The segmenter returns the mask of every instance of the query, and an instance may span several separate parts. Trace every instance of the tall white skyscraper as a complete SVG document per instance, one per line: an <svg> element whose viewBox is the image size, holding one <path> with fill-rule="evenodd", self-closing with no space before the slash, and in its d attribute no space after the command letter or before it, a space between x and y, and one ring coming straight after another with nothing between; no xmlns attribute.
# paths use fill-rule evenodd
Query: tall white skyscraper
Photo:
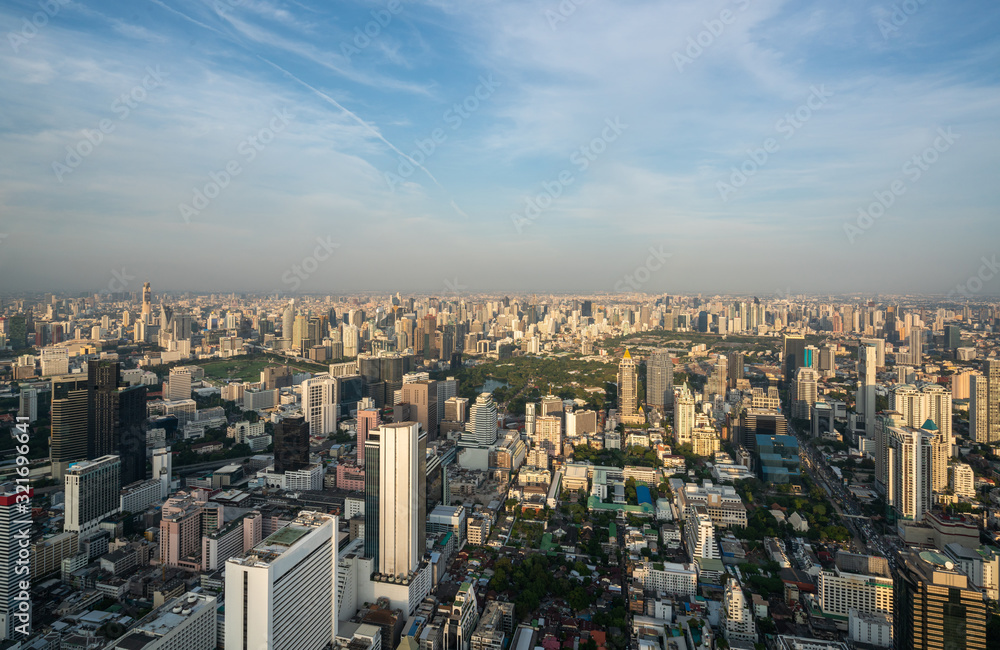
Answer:
<svg viewBox="0 0 1000 650"><path fill-rule="evenodd" d="M950 455L957 452L952 424L952 392L940 384L926 384L921 391L927 395L928 403L928 418L938 426L941 436L948 446Z"/></svg>
<svg viewBox="0 0 1000 650"><path fill-rule="evenodd" d="M302 382L301 386L302 394L302 409L306 421L309 425L310 435L328 435L336 432L338 406L338 381L327 373L322 373Z"/></svg>
<svg viewBox="0 0 1000 650"><path fill-rule="evenodd" d="M160 481L160 498L165 499L169 496L172 472L172 458L170 446L154 449L152 457L152 479Z"/></svg>
<svg viewBox="0 0 1000 650"><path fill-rule="evenodd" d="M674 401L674 437L677 444L687 444L691 442L691 437L694 429L695 409L695 403L694 398L687 384L684 384L676 395Z"/></svg>
<svg viewBox="0 0 1000 650"><path fill-rule="evenodd" d="M192 389L192 378L191 369L184 367L170 369L167 391L163 398L171 400L184 400L191 399Z"/></svg>
<svg viewBox="0 0 1000 650"><path fill-rule="evenodd" d="M484 445L494 445L497 440L497 409L490 393L483 392L478 396L475 403L471 406L469 420L466 426L466 432L462 437L466 441Z"/></svg>
<svg viewBox="0 0 1000 650"><path fill-rule="evenodd" d="M33 495L32 490L18 492L15 482L0 486L0 639L10 639L25 638L31 630L25 626L31 621L31 611L30 588L25 599L19 584L22 580L29 580L30 574L22 571L31 564L19 564L19 550L29 548L31 537L31 516L30 502L25 500Z"/></svg>
<svg viewBox="0 0 1000 650"><path fill-rule="evenodd" d="M890 391L889 402L890 409L895 410L903 415L903 425L918 428L924 423L929 416L929 396L910 384L901 384L896 386Z"/></svg>
<svg viewBox="0 0 1000 650"><path fill-rule="evenodd" d="M98 526L103 519L120 512L120 484L121 463L118 455L108 455L92 460L78 462L67 471L65 478L65 519L64 530L78 533L80 539L86 539L98 532Z"/></svg>
<svg viewBox="0 0 1000 650"><path fill-rule="evenodd" d="M922 521L924 514L930 510L932 494L933 435L926 431L909 427L890 428L889 450L890 454L890 470L892 474L892 497L891 504L901 519L908 519L918 522Z"/></svg>
<svg viewBox="0 0 1000 650"><path fill-rule="evenodd" d="M290 650L324 650L334 641L337 631L338 611L336 595L337 587L338 546L337 541L338 517L322 513L302 511L293 522L277 530L242 556L229 559L226 564L225 577L226 608L225 613L225 648L239 650L267 650L279 648Z"/></svg>
<svg viewBox="0 0 1000 650"><path fill-rule="evenodd" d="M864 423L865 437L870 439L874 438L876 401L876 382L877 350L875 346L867 344L862 340L858 348L858 366L859 386L856 398L856 411L862 418Z"/></svg>
<svg viewBox="0 0 1000 650"><path fill-rule="evenodd" d="M427 431L422 431L418 422L401 422L381 425L379 429L370 432L366 446L365 533L366 556L375 559L376 573L382 576L405 577L416 569L425 552L426 524L426 455Z"/></svg>

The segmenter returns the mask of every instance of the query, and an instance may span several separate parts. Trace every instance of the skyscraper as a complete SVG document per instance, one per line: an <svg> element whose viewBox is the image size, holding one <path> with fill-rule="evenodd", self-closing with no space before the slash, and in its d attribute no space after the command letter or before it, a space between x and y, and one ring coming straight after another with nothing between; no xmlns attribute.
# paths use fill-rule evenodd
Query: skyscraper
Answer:
<svg viewBox="0 0 1000 650"><path fill-rule="evenodd" d="M275 428L274 445L274 468L276 473L283 473L303 469L309 466L309 426L303 417L284 418Z"/></svg>
<svg viewBox="0 0 1000 650"><path fill-rule="evenodd" d="M437 438L439 421L437 409L438 404L437 395L437 382L433 380L416 380L418 381L407 382L402 385L402 392L403 402L411 406L410 417L421 425L432 439Z"/></svg>
<svg viewBox="0 0 1000 650"><path fill-rule="evenodd" d="M67 472L65 478L65 519L64 530L78 533L82 540L94 535L98 530L98 526L103 519L120 512L121 466L119 456L108 455L92 460L81 461L72 466Z"/></svg>
<svg viewBox="0 0 1000 650"><path fill-rule="evenodd" d="M0 486L0 640L23 638L27 636L26 624L31 620L31 597L23 598L19 583L29 577L19 571L18 566L27 566L19 562L20 550L26 549L31 540L31 516L30 502L25 500L34 495L30 487L27 492L19 491L15 482Z"/></svg>
<svg viewBox="0 0 1000 650"><path fill-rule="evenodd" d="M790 382L793 378L796 370L804 365L805 339L803 335L785 335L783 341L783 354L782 361L785 380Z"/></svg>
<svg viewBox="0 0 1000 650"><path fill-rule="evenodd" d="M989 378L984 375L971 375L970 380L969 426L970 437L976 442L983 444L992 444L1000 441L1000 437L991 437L991 431L989 425L990 406L989 395Z"/></svg>
<svg viewBox="0 0 1000 650"><path fill-rule="evenodd" d="M876 399L876 384L877 348L862 341L858 347L858 362L857 371L859 379L859 385L856 397L856 412L862 419L864 425L865 437L870 439L874 438Z"/></svg>
<svg viewBox="0 0 1000 650"><path fill-rule="evenodd" d="M141 318L143 322L148 324L151 317L151 287L149 281L143 283L142 296Z"/></svg>
<svg viewBox="0 0 1000 650"><path fill-rule="evenodd" d="M379 411L375 408L373 399L369 398L363 398L359 404L356 417L357 448L356 452L358 465L364 467L364 456L365 444L369 432L378 428L380 421Z"/></svg>
<svg viewBox="0 0 1000 650"><path fill-rule="evenodd" d="M889 429L889 443L891 483L892 491L889 501L899 518L920 522L930 509L932 501L932 493L933 433L910 427L899 427Z"/></svg>
<svg viewBox="0 0 1000 650"><path fill-rule="evenodd" d="M36 421L38 414L38 404L37 391L32 388L22 388L19 397L18 417L26 417L28 422L32 423Z"/></svg>
<svg viewBox="0 0 1000 650"><path fill-rule="evenodd" d="M302 394L302 409L311 435L328 435L336 432L338 408L338 382L327 373L322 373L302 382L301 386Z"/></svg>
<svg viewBox="0 0 1000 650"><path fill-rule="evenodd" d="M652 354L647 362L647 403L650 407L662 410L672 406L673 398L673 365L671 357L667 351L657 351Z"/></svg>
<svg viewBox="0 0 1000 650"><path fill-rule="evenodd" d="M121 458L121 480L123 486L146 478L146 432L144 426L147 414L146 405L147 385L136 385L127 387L120 387L115 395L116 407L116 420L113 452Z"/></svg>
<svg viewBox="0 0 1000 650"><path fill-rule="evenodd" d="M119 379L119 363L105 360L88 362L88 388L89 392L88 409L89 426L88 441L88 458L95 458L114 453L115 445L115 432L117 416L117 395Z"/></svg>
<svg viewBox="0 0 1000 650"><path fill-rule="evenodd" d="M366 443L365 542L366 556L373 558L376 573L383 576L405 577L416 569L424 553L426 532L426 455L427 433L415 422L382 424L378 430L370 432Z"/></svg>
<svg viewBox="0 0 1000 650"><path fill-rule="evenodd" d="M470 409L469 421L466 426L466 431L462 438L466 441L482 445L494 445L497 440L497 409L490 393L485 392L480 394Z"/></svg>
<svg viewBox="0 0 1000 650"><path fill-rule="evenodd" d="M894 584L893 640L896 650L986 650L986 608L981 591L975 587L966 575L958 570L948 557L936 551L919 551L906 548L898 556L897 574Z"/></svg>
<svg viewBox="0 0 1000 650"><path fill-rule="evenodd" d="M638 405L637 384L637 376L635 364L627 347L619 365L618 378L618 411L621 419L636 417Z"/></svg>
<svg viewBox="0 0 1000 650"><path fill-rule="evenodd" d="M923 328L916 326L912 326L909 336L909 361L911 365L918 366L922 365L923 361Z"/></svg>
<svg viewBox="0 0 1000 650"><path fill-rule="evenodd" d="M735 388L738 381L744 378L744 371L745 361L743 352L728 352L727 357L728 376L727 383L729 388Z"/></svg>
<svg viewBox="0 0 1000 650"><path fill-rule="evenodd" d="M695 400L687 384L684 384L674 399L674 437L677 444L687 444L691 442L691 438L694 427L695 411Z"/></svg>
<svg viewBox="0 0 1000 650"><path fill-rule="evenodd" d="M52 465L53 478L63 479L69 463L86 459L88 454L88 421L89 395L87 378L79 375L67 375L52 379L51 428L50 458Z"/></svg>
<svg viewBox="0 0 1000 650"><path fill-rule="evenodd" d="M337 585L338 548L337 541L337 516L303 510L291 523L277 530L242 556L231 558L226 562L225 581L225 647L236 650L261 650L273 648L292 650L322 650L330 646L336 637L338 616Z"/></svg>

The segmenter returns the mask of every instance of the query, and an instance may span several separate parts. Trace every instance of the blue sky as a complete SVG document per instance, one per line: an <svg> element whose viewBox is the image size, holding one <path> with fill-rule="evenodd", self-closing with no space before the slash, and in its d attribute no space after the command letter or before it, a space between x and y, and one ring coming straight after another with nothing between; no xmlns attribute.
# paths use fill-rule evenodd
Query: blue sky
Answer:
<svg viewBox="0 0 1000 650"><path fill-rule="evenodd" d="M1000 7L993 2L789 2L762 0L615 3L599 0L366 2L137 0L131 3L7 1L0 11L0 207L0 276L6 289L99 290L124 268L134 291L147 279L164 290L289 290L288 272L303 263L313 270L298 284L301 291L607 291L649 263L651 245L670 255L640 274L642 291L944 292L977 271L980 257L1000 253L1000 187L995 178L1000 162ZM318 237L338 244L332 255L311 265ZM859 228L859 209L879 214ZM877 191L892 204L871 210ZM195 191L214 194L199 209ZM734 167L750 171L738 188ZM526 210L528 196L546 209Z"/></svg>

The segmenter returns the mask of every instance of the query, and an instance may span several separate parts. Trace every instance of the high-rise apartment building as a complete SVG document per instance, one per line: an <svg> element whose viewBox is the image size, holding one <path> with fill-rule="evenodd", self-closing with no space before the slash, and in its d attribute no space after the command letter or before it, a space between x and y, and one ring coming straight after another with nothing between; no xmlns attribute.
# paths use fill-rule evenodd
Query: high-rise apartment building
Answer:
<svg viewBox="0 0 1000 650"><path fill-rule="evenodd" d="M889 502L899 518L920 522L930 509L932 493L933 433L909 427L894 428L889 429L889 458L892 490L889 496Z"/></svg>
<svg viewBox="0 0 1000 650"><path fill-rule="evenodd" d="M546 415L535 418L535 437L539 448L546 450L549 457L553 457L561 455L563 442L562 417L558 415Z"/></svg>
<svg viewBox="0 0 1000 650"><path fill-rule="evenodd" d="M242 556L229 559L226 564L225 579L225 649L230 650L264 650L280 648L284 650L322 650L330 646L336 637L338 617L337 588L337 533L338 521L336 516L302 510L293 522L277 530Z"/></svg>
<svg viewBox="0 0 1000 650"><path fill-rule="evenodd" d="M694 429L695 411L695 400L687 384L684 384L679 391L674 397L674 407L673 411L674 427L674 439L677 444L690 444L692 433Z"/></svg>

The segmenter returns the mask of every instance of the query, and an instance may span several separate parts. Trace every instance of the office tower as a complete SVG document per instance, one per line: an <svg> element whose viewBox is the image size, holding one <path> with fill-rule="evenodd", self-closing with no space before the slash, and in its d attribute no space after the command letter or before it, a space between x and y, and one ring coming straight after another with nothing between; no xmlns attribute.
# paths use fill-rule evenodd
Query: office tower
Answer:
<svg viewBox="0 0 1000 650"><path fill-rule="evenodd" d="M783 355L782 359L783 367L783 372L785 380L790 382L793 378L796 370L804 365L805 339L803 335L785 335L783 341Z"/></svg>
<svg viewBox="0 0 1000 650"><path fill-rule="evenodd" d="M274 469L276 473L283 473L303 469L309 466L309 425L302 416L282 419L275 428L274 443Z"/></svg>
<svg viewBox="0 0 1000 650"><path fill-rule="evenodd" d="M909 364L916 366L920 366L923 362L923 328L916 326L912 326L910 332L908 341L909 345Z"/></svg>
<svg viewBox="0 0 1000 650"><path fill-rule="evenodd" d="M107 650L215 650L218 646L217 599L213 596L192 591L167 601L137 622L126 635L117 639L106 646Z"/></svg>
<svg viewBox="0 0 1000 650"><path fill-rule="evenodd" d="M449 397L444 404L444 411L443 421L462 423L466 422L469 416L469 401L467 398L455 397Z"/></svg>
<svg viewBox="0 0 1000 650"><path fill-rule="evenodd" d="M19 399L18 417L26 417L28 423L33 423L37 420L38 408L37 390L30 388L22 388Z"/></svg>
<svg viewBox="0 0 1000 650"><path fill-rule="evenodd" d="M182 400L191 399L192 385L192 376L191 369L187 367L175 367L170 370L167 389L163 398L171 400Z"/></svg>
<svg viewBox="0 0 1000 650"><path fill-rule="evenodd" d="M788 424L784 415L776 409L758 408L751 407L742 411L740 415L740 429L739 440L743 447L751 451L756 449L758 435L775 436L782 436L787 435Z"/></svg>
<svg viewBox="0 0 1000 650"><path fill-rule="evenodd" d="M449 377L443 380L438 380L437 385L437 405L438 421L444 420L445 403L449 398L457 396L458 392L458 381L453 377Z"/></svg>
<svg viewBox="0 0 1000 650"><path fill-rule="evenodd" d="M26 565L23 560L19 561L21 549L27 549L31 539L32 522L31 517L30 499L33 495L33 489L19 491L17 483L8 483L0 486L0 640L25 638L31 632L27 625L31 620L31 605L30 594L26 599L20 597L23 593L19 583L28 580L29 576L23 572Z"/></svg>
<svg viewBox="0 0 1000 650"><path fill-rule="evenodd" d="M144 282L142 292L142 299L141 316L143 322L148 323L152 315L151 300L151 288L149 282Z"/></svg>
<svg viewBox="0 0 1000 650"><path fill-rule="evenodd" d="M745 361L743 352L731 352L727 354L727 365L728 371L727 384L729 388L735 388L738 381L744 378L744 373Z"/></svg>
<svg viewBox="0 0 1000 650"><path fill-rule="evenodd" d="M827 378L836 376L836 354L834 348L830 346L824 346L819 353L818 369L821 376Z"/></svg>
<svg viewBox="0 0 1000 650"><path fill-rule="evenodd" d="M953 352L961 345L961 330L959 326L954 324L944 326L944 348Z"/></svg>
<svg viewBox="0 0 1000 650"><path fill-rule="evenodd" d="M291 343L292 349L297 353L301 355L308 339L308 320L304 314L299 314L294 317L292 332L292 339Z"/></svg>
<svg viewBox="0 0 1000 650"><path fill-rule="evenodd" d="M48 377L69 374L69 352L68 348L43 348L40 353L40 357L41 373L43 377Z"/></svg>
<svg viewBox="0 0 1000 650"><path fill-rule="evenodd" d="M8 343L12 350L17 351L22 350L28 347L27 338L29 330L29 317L22 314L15 314L9 318L7 323Z"/></svg>
<svg viewBox="0 0 1000 650"><path fill-rule="evenodd" d="M886 341L881 338L861 338L859 341L859 345L867 345L874 346L876 350L875 367L878 368L885 368L885 347Z"/></svg>
<svg viewBox="0 0 1000 650"><path fill-rule="evenodd" d="M337 381L327 373L322 373L302 382L301 386L302 394L302 411L309 426L309 435L329 435L336 432L338 409Z"/></svg>
<svg viewBox="0 0 1000 650"><path fill-rule="evenodd" d="M698 332L703 333L708 333L709 329L710 317L707 311L702 310L698 314L697 324L697 328Z"/></svg>
<svg viewBox="0 0 1000 650"><path fill-rule="evenodd" d="M253 650L268 648L287 650L323 650L331 645L336 637L338 616L337 587L338 546L337 541L338 517L316 512L302 511L292 523L280 528L243 555L227 560L225 574L225 648L236 650Z"/></svg>
<svg viewBox="0 0 1000 650"><path fill-rule="evenodd" d="M677 444L690 444L692 433L694 429L695 411L695 400L687 384L684 384L674 398L673 420L674 424L674 438Z"/></svg>
<svg viewBox="0 0 1000 650"><path fill-rule="evenodd" d="M870 439L874 437L874 431L876 404L876 382L877 348L862 341L858 347L858 364L857 369L859 380L859 385L856 397L856 412L861 417L864 424L865 437Z"/></svg>
<svg viewBox="0 0 1000 650"><path fill-rule="evenodd" d="M345 325L342 332L343 354L344 358L356 358L361 350L360 331L355 325Z"/></svg>
<svg viewBox="0 0 1000 650"><path fill-rule="evenodd" d="M88 414L89 394L87 378L80 375L68 375L52 379L51 432L50 459L52 464L53 478L58 480L64 477L68 465L72 462L86 459L88 452Z"/></svg>
<svg viewBox="0 0 1000 650"><path fill-rule="evenodd" d="M416 568L425 551L426 501L426 455L427 433L415 422L382 424L378 430L370 432L366 443L365 506L365 556L374 559L375 573L385 576L406 577Z"/></svg>
<svg viewBox="0 0 1000 650"><path fill-rule="evenodd" d="M67 471L65 477L65 519L64 530L78 533L80 539L89 538L98 531L98 526L102 520L120 512L121 464L119 457L114 455L108 455L96 459L78 462Z"/></svg>
<svg viewBox="0 0 1000 650"><path fill-rule="evenodd" d="M899 650L985 650L987 613L981 590L975 587L966 575L958 570L949 558L936 551L922 551L906 548L899 552L896 578L894 582L894 604L893 627L894 647Z"/></svg>
<svg viewBox="0 0 1000 650"><path fill-rule="evenodd" d="M797 369L792 389L793 398L792 405L792 414L793 418L811 419L813 406L816 402L817 397L818 377L817 371L808 366Z"/></svg>
<svg viewBox="0 0 1000 650"><path fill-rule="evenodd" d="M636 416L638 407L637 382L637 376L635 364L627 347L619 365L618 378L618 411L620 418L630 418Z"/></svg>
<svg viewBox="0 0 1000 650"><path fill-rule="evenodd" d="M168 498L171 485L172 467L172 457L170 447L161 447L153 451L152 460L152 479L160 481L160 498L164 499Z"/></svg>
<svg viewBox="0 0 1000 650"><path fill-rule="evenodd" d="M270 390L283 388L292 386L293 374L292 369L287 366L269 366L260 371L260 380L265 390Z"/></svg>
<svg viewBox="0 0 1000 650"><path fill-rule="evenodd" d="M102 360L88 362L88 386L89 394L88 413L89 423L88 446L88 458L92 459L114 453L115 445L115 433L117 414L117 396L120 363ZM185 399L191 397L189 392Z"/></svg>
<svg viewBox="0 0 1000 650"><path fill-rule="evenodd" d="M497 409L490 393L485 392L480 394L470 409L469 419L465 433L462 437L463 441L471 442L481 445L494 445L497 440Z"/></svg>
<svg viewBox="0 0 1000 650"><path fill-rule="evenodd" d="M562 454L563 435L562 428L562 417L558 415L547 415L536 417L535 423L537 446L546 450L548 456L553 457L558 456Z"/></svg>
<svg viewBox="0 0 1000 650"><path fill-rule="evenodd" d="M116 418L112 451L121 458L121 480L123 486L146 479L146 433L144 425L147 413L146 405L147 385L137 385L118 388L114 397Z"/></svg>
<svg viewBox="0 0 1000 650"><path fill-rule="evenodd" d="M812 368L814 369L818 366L819 356L819 350L816 346L808 345L803 348L803 355L801 365L800 367Z"/></svg>
<svg viewBox="0 0 1000 650"><path fill-rule="evenodd" d="M357 465L364 467L364 454L365 444L369 432L376 429L380 426L380 418L379 411L375 408L374 401L370 398L363 398L359 403L356 418L356 432L357 436L356 443L357 447L356 454Z"/></svg>
<svg viewBox="0 0 1000 650"><path fill-rule="evenodd" d="M437 395L437 381L424 379L410 382L405 382L402 386L402 394L403 402L411 406L410 418L418 422L428 434L432 440L437 438L439 421L437 409L438 404Z"/></svg>
<svg viewBox="0 0 1000 650"><path fill-rule="evenodd" d="M920 522L925 514L930 510L932 494L933 433L909 427L894 427L889 430L889 457L892 490L890 503L896 511L898 518Z"/></svg>
<svg viewBox="0 0 1000 650"><path fill-rule="evenodd" d="M784 484L801 475L798 445L798 440L795 436L780 434L761 434L757 433L754 441L756 456L757 471L762 481L766 484Z"/></svg>
<svg viewBox="0 0 1000 650"><path fill-rule="evenodd" d="M563 403L561 398L553 395L549 395L542 398L541 403L541 415L563 414Z"/></svg>

